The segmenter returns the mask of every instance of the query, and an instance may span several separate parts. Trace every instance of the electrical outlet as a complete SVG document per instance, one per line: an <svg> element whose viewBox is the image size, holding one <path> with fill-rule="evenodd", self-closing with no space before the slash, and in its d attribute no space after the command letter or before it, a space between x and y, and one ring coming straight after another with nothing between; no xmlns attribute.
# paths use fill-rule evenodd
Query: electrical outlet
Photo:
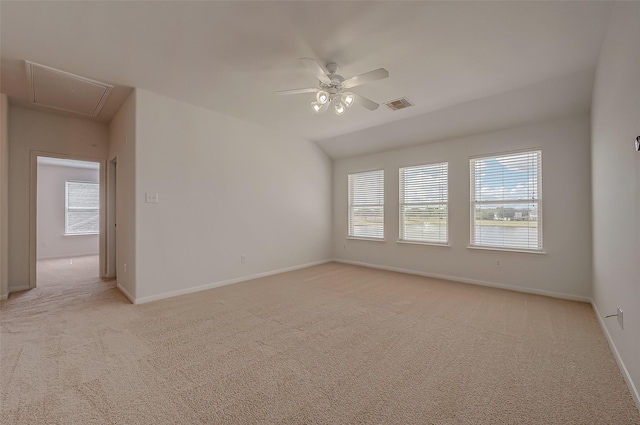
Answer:
<svg viewBox="0 0 640 425"><path fill-rule="evenodd" d="M497 268L501 268L502 266L501 260L496 260L495 267Z"/></svg>
<svg viewBox="0 0 640 425"><path fill-rule="evenodd" d="M241 263L246 263L247 261L247 259L245 255L242 255L240 259L241 261Z"/></svg>
<svg viewBox="0 0 640 425"><path fill-rule="evenodd" d="M125 262L123 265L123 270L126 274L127 270L127 265Z"/></svg>
<svg viewBox="0 0 640 425"><path fill-rule="evenodd" d="M623 312L620 307L617 307L616 314L617 312L617 320L622 330L623 328Z"/></svg>
<svg viewBox="0 0 640 425"><path fill-rule="evenodd" d="M146 193L145 196L145 202L148 203L158 203L158 193Z"/></svg>

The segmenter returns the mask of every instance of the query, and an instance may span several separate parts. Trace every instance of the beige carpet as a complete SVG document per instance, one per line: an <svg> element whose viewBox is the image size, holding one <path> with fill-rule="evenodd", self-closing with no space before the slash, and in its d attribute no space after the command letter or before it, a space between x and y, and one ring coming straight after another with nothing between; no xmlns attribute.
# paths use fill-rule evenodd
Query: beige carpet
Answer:
<svg viewBox="0 0 640 425"><path fill-rule="evenodd" d="M88 283L100 281L99 274L99 259L98 255L83 256L68 258L44 259L37 260L36 277L36 286L43 286L58 285L62 288L68 286L70 282L84 282Z"/></svg>
<svg viewBox="0 0 640 425"><path fill-rule="evenodd" d="M130 305L110 281L46 286L14 295L2 304L1 331L1 423L6 424L195 424L199 423L270 424L640 424L640 418L590 305L580 303L332 263L138 306Z"/></svg>

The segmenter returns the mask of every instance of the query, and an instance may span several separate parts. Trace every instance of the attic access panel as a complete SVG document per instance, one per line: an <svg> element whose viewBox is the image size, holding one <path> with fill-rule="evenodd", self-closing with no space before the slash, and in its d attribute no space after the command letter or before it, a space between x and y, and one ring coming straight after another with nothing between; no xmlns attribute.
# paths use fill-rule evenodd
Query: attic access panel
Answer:
<svg viewBox="0 0 640 425"><path fill-rule="evenodd" d="M94 117L98 116L114 86L111 85L38 64L25 60L29 92L29 100L35 104Z"/></svg>

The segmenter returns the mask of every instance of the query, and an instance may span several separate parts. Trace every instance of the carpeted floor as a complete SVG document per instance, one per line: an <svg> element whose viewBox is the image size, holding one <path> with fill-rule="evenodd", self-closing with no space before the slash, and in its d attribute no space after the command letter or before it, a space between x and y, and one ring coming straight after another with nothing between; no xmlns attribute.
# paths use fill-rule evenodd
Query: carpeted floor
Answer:
<svg viewBox="0 0 640 425"><path fill-rule="evenodd" d="M115 282L90 281L40 287L12 296L2 303L1 332L1 422L27 424L255 424L640 424L640 418L591 307L587 304L333 263L133 307L115 287Z"/></svg>
<svg viewBox="0 0 640 425"><path fill-rule="evenodd" d="M61 288L68 287L70 282L83 282L88 283L100 281L99 274L99 259L98 255L88 255L69 258L41 259L37 260L36 279L36 286L39 287L56 285Z"/></svg>

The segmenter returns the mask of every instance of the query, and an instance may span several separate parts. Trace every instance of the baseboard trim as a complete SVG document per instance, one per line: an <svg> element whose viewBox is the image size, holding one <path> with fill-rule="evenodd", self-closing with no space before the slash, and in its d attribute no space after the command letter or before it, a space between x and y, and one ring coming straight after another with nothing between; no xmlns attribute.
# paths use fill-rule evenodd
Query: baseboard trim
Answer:
<svg viewBox="0 0 640 425"><path fill-rule="evenodd" d="M7 300L8 298L8 294L1 294L0 296L0 300Z"/></svg>
<svg viewBox="0 0 640 425"><path fill-rule="evenodd" d="M622 359L604 322L603 317L600 313L594 301L592 299L591 304L608 342L615 359L634 400L635 404L640 412L640 395Z"/></svg>
<svg viewBox="0 0 640 425"><path fill-rule="evenodd" d="M315 262L289 267L237 278L212 283L178 290L150 296L133 299L131 297L132 302L137 305L172 297L197 292L246 281L269 276L296 270L331 262L334 260L328 259Z"/></svg>
<svg viewBox="0 0 640 425"><path fill-rule="evenodd" d="M136 304L135 299L123 286L118 283L117 286L117 287L125 296L132 304Z"/></svg>
<svg viewBox="0 0 640 425"><path fill-rule="evenodd" d="M9 294L16 292L25 291L31 289L29 285L27 285L29 284L20 286L16 287L13 287L9 288Z"/></svg>
<svg viewBox="0 0 640 425"><path fill-rule="evenodd" d="M466 283L520 292L576 301L590 303L591 299L587 297L557 292L543 290L532 288L520 287L479 280L425 272L407 269L385 266L368 263L339 259L334 259L335 262L361 266L378 269L416 275L446 280L457 282Z"/></svg>

